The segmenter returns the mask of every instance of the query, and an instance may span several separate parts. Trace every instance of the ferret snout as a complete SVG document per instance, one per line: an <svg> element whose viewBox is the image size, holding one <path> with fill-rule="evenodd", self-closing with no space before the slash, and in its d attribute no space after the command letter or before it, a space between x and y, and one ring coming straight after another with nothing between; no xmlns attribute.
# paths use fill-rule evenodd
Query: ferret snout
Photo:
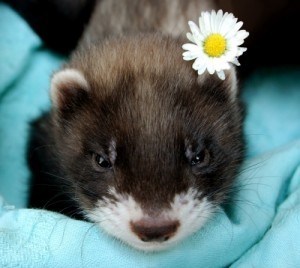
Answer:
<svg viewBox="0 0 300 268"><path fill-rule="evenodd" d="M165 249L178 242L202 227L211 216L215 210L214 204L205 197L200 199L201 193L192 188L175 195L173 199L169 204L169 207L159 207L155 204L151 207L146 208L131 195L118 193L114 187L109 189L110 196L97 201L96 206L87 213L88 219L98 223L105 230L109 233L119 238L135 248L146 251L153 251Z"/></svg>
<svg viewBox="0 0 300 268"><path fill-rule="evenodd" d="M135 222L130 222L130 225L132 230L139 238L141 240L144 242L164 242L170 239L176 232L180 224L178 220L169 220L150 218L146 218Z"/></svg>

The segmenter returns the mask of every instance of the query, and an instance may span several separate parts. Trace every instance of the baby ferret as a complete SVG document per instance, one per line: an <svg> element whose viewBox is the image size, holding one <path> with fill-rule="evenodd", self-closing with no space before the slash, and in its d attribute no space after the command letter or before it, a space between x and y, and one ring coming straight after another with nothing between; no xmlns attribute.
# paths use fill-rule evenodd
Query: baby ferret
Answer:
<svg viewBox="0 0 300 268"><path fill-rule="evenodd" d="M50 87L52 109L32 124L32 134L29 144L28 159L33 173L30 207L42 207L94 222L110 234L141 250L160 250L175 244L200 228L229 197L239 167L243 158L242 118L238 95L237 77L233 67L227 71L225 81L205 73L199 77L192 67L192 63L182 60L182 44L186 43L187 21L192 20L196 21L201 11L215 8L210 1L201 0L122 0L104 0L96 2L92 16L76 49L67 63L53 75Z"/></svg>

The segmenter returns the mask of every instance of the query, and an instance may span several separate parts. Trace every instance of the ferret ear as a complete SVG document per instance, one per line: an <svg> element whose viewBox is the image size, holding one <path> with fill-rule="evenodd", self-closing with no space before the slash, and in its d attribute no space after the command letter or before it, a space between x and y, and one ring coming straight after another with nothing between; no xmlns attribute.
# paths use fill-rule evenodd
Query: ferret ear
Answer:
<svg viewBox="0 0 300 268"><path fill-rule="evenodd" d="M52 78L51 83L50 93L52 101L54 107L60 110L72 110L83 102L87 97L89 90L89 85L83 74L79 70L73 69L64 69L54 74Z"/></svg>
<svg viewBox="0 0 300 268"><path fill-rule="evenodd" d="M238 82L236 73L235 68L231 68L226 74L227 75L224 82L227 83L226 85L228 89L228 92L232 101L235 101L238 95L239 91L238 86Z"/></svg>
<svg viewBox="0 0 300 268"><path fill-rule="evenodd" d="M220 94L219 95L224 97L230 101L235 102L238 96L238 83L235 69L231 68L230 70L226 70L225 73L225 79L223 80L218 77L216 73L212 75L208 73L198 76L198 84L202 87L203 87L207 90L213 90L215 95L216 94Z"/></svg>

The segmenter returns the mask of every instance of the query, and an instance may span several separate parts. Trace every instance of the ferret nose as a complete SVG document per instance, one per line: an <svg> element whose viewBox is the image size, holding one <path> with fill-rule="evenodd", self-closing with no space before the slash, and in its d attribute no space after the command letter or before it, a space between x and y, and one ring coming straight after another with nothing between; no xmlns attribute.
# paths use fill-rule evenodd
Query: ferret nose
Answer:
<svg viewBox="0 0 300 268"><path fill-rule="evenodd" d="M176 232L179 226L179 222L177 221L163 221L152 219L143 219L136 222L131 222L131 226L132 230L140 239L141 240L145 242L162 242L166 241L172 237Z"/></svg>

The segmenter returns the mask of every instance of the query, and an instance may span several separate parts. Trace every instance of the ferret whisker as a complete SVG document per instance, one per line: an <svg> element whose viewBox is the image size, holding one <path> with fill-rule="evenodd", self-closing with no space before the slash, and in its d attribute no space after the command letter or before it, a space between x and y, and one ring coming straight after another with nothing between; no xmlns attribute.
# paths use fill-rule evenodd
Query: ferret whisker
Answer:
<svg viewBox="0 0 300 268"><path fill-rule="evenodd" d="M99 224L105 221L111 220L110 219L110 217L115 215L115 213L113 212L109 213L105 212L107 213L102 213L101 215L101 219L92 221L97 224ZM90 212L87 214L97 216L98 219L99 214L92 211L88 211Z"/></svg>
<svg viewBox="0 0 300 268"><path fill-rule="evenodd" d="M60 180L62 182L67 182L66 185L70 185L70 180L66 178L50 172L43 171L42 173L50 176L54 178L56 178Z"/></svg>
<svg viewBox="0 0 300 268"><path fill-rule="evenodd" d="M78 187L84 190L90 194L94 197L98 197L98 195L93 191L85 187L81 184L76 184L76 186L71 184L69 179L63 177L52 173L47 172L43 172L46 174L54 177L65 182L66 182L65 186L72 187L74 190L77 186ZM46 184L42 184L40 185L44 185Z"/></svg>
<svg viewBox="0 0 300 268"><path fill-rule="evenodd" d="M42 209L47 209L47 207L51 207L58 204L68 202L66 201L71 201L68 199L63 199L55 200L55 201L53 200L59 196L60 195L57 195L53 197L47 201L47 202Z"/></svg>
<svg viewBox="0 0 300 268"><path fill-rule="evenodd" d="M47 148L53 148L51 147L55 148L55 145L53 144L42 144L44 145L37 146L32 149L32 153L33 153L39 150Z"/></svg>

